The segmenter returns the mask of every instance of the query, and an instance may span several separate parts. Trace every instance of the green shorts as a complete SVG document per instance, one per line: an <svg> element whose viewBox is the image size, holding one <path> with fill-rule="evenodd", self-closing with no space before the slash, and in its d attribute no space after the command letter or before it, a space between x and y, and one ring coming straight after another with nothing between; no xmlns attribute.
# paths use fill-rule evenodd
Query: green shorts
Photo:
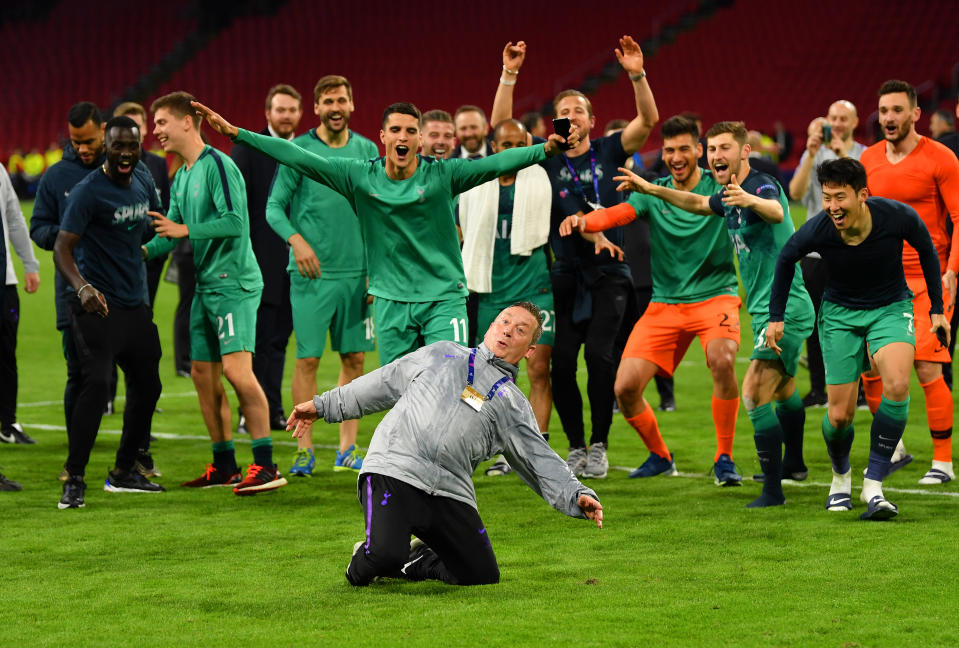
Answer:
<svg viewBox="0 0 959 648"><path fill-rule="evenodd" d="M444 340L457 342L465 346L468 342L468 333L465 297L457 297L445 300L430 302L407 302L395 301L376 296L374 300L374 318L381 366L421 347L434 342Z"/></svg>
<svg viewBox="0 0 959 648"><path fill-rule="evenodd" d="M328 330L332 350L341 353L366 352L375 349L375 340L371 313L366 302L366 277L308 279L295 271L290 273L291 282L290 295L294 330L296 335L296 358L321 358L326 345Z"/></svg>
<svg viewBox="0 0 959 648"><path fill-rule="evenodd" d="M214 292L196 292L191 306L190 325L191 359L199 361L210 362L220 362L223 356L234 352L255 350L257 312L260 302L261 290L249 291L238 288Z"/></svg>
<svg viewBox="0 0 959 648"><path fill-rule="evenodd" d="M785 373L790 376L794 377L798 370L799 360L804 343L812 332L815 319L815 309L807 294L803 300L791 299L788 304L784 324L784 335L778 343L782 354L777 354L766 345L766 330L768 323L768 318L753 318L751 325L754 333L754 344L750 359L768 360L772 361L779 360Z"/></svg>
<svg viewBox="0 0 959 648"><path fill-rule="evenodd" d="M861 373L870 367L869 354L874 354L885 345L896 342L905 342L915 346L915 338L913 318L913 308L911 300L904 300L871 310L850 309L824 300L820 310L818 324L827 384L844 384L857 381Z"/></svg>
<svg viewBox="0 0 959 648"><path fill-rule="evenodd" d="M537 344L553 346L555 339L555 319L554 300L551 288L548 287L536 294L526 296L522 298L505 301L497 299L497 294L480 294L478 301L477 331L478 338L482 338L489 327L499 313L506 308L519 301L528 301L536 305L543 311L543 330Z"/></svg>

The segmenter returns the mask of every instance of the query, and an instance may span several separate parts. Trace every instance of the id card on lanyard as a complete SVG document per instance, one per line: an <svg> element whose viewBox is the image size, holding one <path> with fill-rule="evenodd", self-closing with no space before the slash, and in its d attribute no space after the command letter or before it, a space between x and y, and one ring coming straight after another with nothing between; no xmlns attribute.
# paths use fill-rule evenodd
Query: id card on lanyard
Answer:
<svg viewBox="0 0 959 648"><path fill-rule="evenodd" d="M496 392L502 385L510 380L510 376L504 376L494 383L485 397L473 387L475 358L478 348L472 348L469 358L468 365L467 383L461 395L461 399L468 405L476 411L480 411L484 401L491 399Z"/></svg>
<svg viewBox="0 0 959 648"><path fill-rule="evenodd" d="M580 182L578 174L573 167L567 155L563 153L564 161L571 175L577 191L586 203L595 211L603 208L599 195L598 180L596 169L595 155L592 143L591 142L589 152L590 156L591 174L595 198L595 202L589 200Z"/></svg>

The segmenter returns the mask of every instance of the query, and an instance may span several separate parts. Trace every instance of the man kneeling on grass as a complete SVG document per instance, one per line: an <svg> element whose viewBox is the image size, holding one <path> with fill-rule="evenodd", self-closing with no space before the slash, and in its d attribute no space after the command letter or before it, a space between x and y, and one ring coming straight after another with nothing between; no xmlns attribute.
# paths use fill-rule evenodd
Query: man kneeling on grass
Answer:
<svg viewBox="0 0 959 648"><path fill-rule="evenodd" d="M358 496L364 510L365 539L357 543L345 575L352 585L365 585L382 576L413 580L436 579L455 585L489 584L499 582L499 571L486 529L477 511L472 475L477 465L502 452L518 475L553 507L569 516L593 519L601 529L603 513L595 492L580 483L540 434L530 403L514 383L519 359L531 357L542 329L540 308L525 301L504 309L490 326L478 348L469 349L445 340L423 347L345 385L295 406L286 426L297 438L308 432L321 415L329 424L392 408L375 430L358 480Z"/></svg>

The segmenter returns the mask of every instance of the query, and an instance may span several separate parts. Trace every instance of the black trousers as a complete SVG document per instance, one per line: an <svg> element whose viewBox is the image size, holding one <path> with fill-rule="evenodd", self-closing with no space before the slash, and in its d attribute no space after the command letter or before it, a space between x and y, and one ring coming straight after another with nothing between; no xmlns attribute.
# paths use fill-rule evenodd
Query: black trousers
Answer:
<svg viewBox="0 0 959 648"><path fill-rule="evenodd" d="M491 584L499 582L499 569L485 528L477 511L470 505L447 497L433 496L402 481L378 474L362 474L358 484L359 498L363 507L366 533L364 544L354 554L347 570L347 578L352 585L367 585L377 576L401 577L413 580L434 579L457 585ZM427 544L430 550L421 552L404 573L400 571L410 559L409 543L411 533Z"/></svg>
<svg viewBox="0 0 959 648"><path fill-rule="evenodd" d="M801 267L805 285L813 303L817 317L820 309L827 277L826 265L822 259L811 258L807 256L801 260ZM825 378L823 358L818 332L818 325L815 319L812 333L807 339L807 355L811 390L825 395Z"/></svg>
<svg viewBox="0 0 959 648"><path fill-rule="evenodd" d="M127 393L123 419L123 430L116 458L116 467L125 471L133 468L139 448L145 447L149 437L153 413L161 391L158 369L161 352L157 329L152 320L152 312L146 304L130 309L112 306L106 319L84 311L77 297L70 299L73 341L82 380L68 429L69 451L66 467L70 475L83 475L98 432L109 387L114 362L120 366L126 377Z"/></svg>
<svg viewBox="0 0 959 648"><path fill-rule="evenodd" d="M289 299L289 275L283 272L285 287L282 293L288 297L279 304L269 304L262 301L257 312L256 335L256 345L252 365L254 373L265 393L267 399L271 421L278 417L286 418L282 401L282 385L287 345L293 330L292 314Z"/></svg>
<svg viewBox="0 0 959 648"><path fill-rule="evenodd" d="M0 424L10 425L16 422L16 404L18 392L18 372L16 354L17 337L19 317L19 299L16 285L3 286L4 293L0 301L2 305L2 313L0 313Z"/></svg>
<svg viewBox="0 0 959 648"><path fill-rule="evenodd" d="M572 320L577 286L575 275L554 273L552 279L556 320L556 334L551 359L551 374L554 404L571 448L586 446L583 413L583 402L576 376L579 351L583 345L587 372L587 396L590 404L592 428L590 443L607 443L612 417L615 378L619 360L616 343L633 287L628 277L607 273L591 288L592 316L585 321L577 323Z"/></svg>

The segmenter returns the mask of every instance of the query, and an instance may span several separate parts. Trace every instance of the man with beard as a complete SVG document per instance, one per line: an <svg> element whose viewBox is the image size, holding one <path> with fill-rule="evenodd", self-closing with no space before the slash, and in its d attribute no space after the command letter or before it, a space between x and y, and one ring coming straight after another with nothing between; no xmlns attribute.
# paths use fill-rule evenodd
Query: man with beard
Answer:
<svg viewBox="0 0 959 648"><path fill-rule="evenodd" d="M256 330L256 344L253 360L253 371L262 387L268 401L270 429L275 430L285 429L285 418L281 392L287 345L293 329L290 301L290 283L286 268L288 247L267 223L267 203L277 166L275 161L245 147L234 147L230 155L244 177L250 221L250 235L253 251L263 277L263 293L257 313ZM270 88L267 96L265 114L268 125L259 133L288 140L293 139L302 114L300 93L292 86L280 84ZM237 430L245 430L245 421L241 411Z"/></svg>
<svg viewBox="0 0 959 648"><path fill-rule="evenodd" d="M792 298L785 316L791 334L781 342L783 348L775 352L767 346L765 332L769 316L769 294L779 251L794 232L785 193L774 178L751 168L747 131L743 122L726 122L714 124L706 134L710 168L716 181L723 187L710 197L651 184L627 170L620 178L625 188L650 194L686 211L703 216L722 216L737 254L754 336L750 365L743 380L742 399L754 431L754 439L764 478L762 495L747 506L753 509L785 504L780 474L806 473L801 452L805 413L794 382L802 345L812 329L814 310L800 276L793 276L787 290ZM728 455L718 456L714 468L717 483L724 485L723 471L731 467L731 444ZM782 447L787 438L799 447L790 459L796 463L783 472Z"/></svg>
<svg viewBox="0 0 959 648"><path fill-rule="evenodd" d="M537 163L559 153L562 138L554 134L546 144L507 150L479 160L438 160L417 155L421 141L419 109L408 103L395 103L384 109L380 137L387 155L370 161L331 159L311 153L291 143L239 129L199 102L193 102L194 109L222 134L261 151L313 179L334 189L350 201L360 222L369 266L369 293L374 296L374 314L381 364L386 364L426 344L443 339L466 344L465 277L453 215L452 197L479 184ZM570 144L578 143L579 131L574 127L568 139Z"/></svg>
<svg viewBox="0 0 959 648"><path fill-rule="evenodd" d="M458 108L453 117L456 138L459 143L452 153L452 158L476 159L485 157L491 154L488 137L489 125L484 111L476 105L463 105Z"/></svg>
<svg viewBox="0 0 959 648"><path fill-rule="evenodd" d="M84 474L103 414L100 404L106 400L115 361L126 375L127 395L122 434L114 468L108 474L104 488L107 492L162 492L165 488L146 479L135 467L138 451L149 437L153 413L161 390L158 368L161 350L146 293L146 272L140 251L147 228L148 212L162 208L152 178L144 165L137 168L140 157L140 138L135 121L121 115L107 122L105 132L106 162L74 187L54 246L54 261L58 271L72 289L69 304L78 362L83 379L69 430L69 455L65 466L69 474L58 509L84 507Z"/></svg>
<svg viewBox="0 0 959 648"><path fill-rule="evenodd" d="M68 114L68 130L70 142L64 147L63 158L44 173L39 185L30 224L30 237L40 248L52 251L64 216L70 192L75 185L104 161L103 138L103 121L99 109L92 102L82 101L71 107ZM75 293L58 272L55 277L56 327L61 331L63 351L67 367L67 379L63 397L65 417L68 437L78 394L82 387L82 378L74 342L74 336L70 330L71 322L68 300ZM61 479L67 479L66 469L61 475Z"/></svg>
<svg viewBox="0 0 959 648"><path fill-rule="evenodd" d="M920 265L928 291L926 332L949 343L949 324L943 313L942 289L936 248L916 210L902 203L879 197L869 197L865 167L860 162L846 158L823 163L816 173L823 190L823 210L790 238L779 255L770 297L766 342L775 352L789 325L788 314L791 285L796 262L811 250L818 250L827 266L828 276L819 323L826 368L828 409L821 426L834 473L825 508L839 512L852 510L850 452L854 436L853 424L860 372L874 362L883 381L883 394L871 425L869 458L860 498L868 506L860 519L885 520L898 514L897 506L885 499L881 485L908 418L910 377L918 332L903 262L904 242L908 242ZM880 120L890 132L900 128L908 108L908 97L902 102L883 103L888 109L897 104L900 109L897 120L880 114Z"/></svg>
<svg viewBox="0 0 959 648"><path fill-rule="evenodd" d="M373 330L367 303L367 270L360 226L350 202L335 191L284 165L279 165L266 208L266 218L273 230L290 245L287 268L297 351L292 387L293 403L303 402L317 392L316 374L329 331L332 350L339 352L341 365L338 384L345 385L364 373L365 352L375 349ZM328 75L318 81L314 90L314 111L320 120L320 125L292 141L304 149L329 158L368 160L378 157L377 147L369 140L348 129L354 107L351 84L344 76ZM358 420L341 422L339 447L333 465L333 470L358 470L363 463L355 451ZM312 437L308 434L298 439L298 448L290 474L311 476L315 463ZM247 154L275 161L244 146L237 146L234 150L249 150Z"/></svg>
<svg viewBox="0 0 959 648"><path fill-rule="evenodd" d="M734 360L740 341L739 312L740 303L733 260L733 247L720 219L707 219L652 196L634 192L626 203L567 218L558 229L563 237L575 230L600 231L630 222L639 216L649 221L653 290L650 303L630 334L616 375L615 390L623 415L651 452L646 461L629 475L637 479L676 473L674 457L663 440L654 411L644 397L645 388L656 374L672 376L694 338L699 337L713 381L713 420L717 440L716 473L724 485L738 485L740 478L731 462L732 440L727 419L723 415L722 401L737 397L738 391ZM677 114L662 125L662 157L671 175L656 181L657 185L707 197L722 189L711 172L697 166L702 153L697 123Z"/></svg>
<svg viewBox="0 0 959 648"><path fill-rule="evenodd" d="M582 215L624 201L612 179L618 169L644 144L660 116L643 65L643 51L630 36L621 37L615 55L630 81L637 114L621 131L591 140L589 133L597 121L589 98L577 89L562 90L552 102L557 117L566 118L584 136L577 146L543 164L553 186L550 242L555 260L550 271L556 310L556 337L552 358L553 402L569 443L568 463L576 475L606 473L609 430L613 420L614 388L619 357L616 344L633 288L629 267L623 262L621 249L617 254L602 252L596 238L620 247L624 241L622 228L583 237L560 237L559 224L570 214ZM526 44L521 40L515 45L508 42L503 50L503 68L493 105L493 121L497 123L513 115L513 95L526 52ZM588 378L586 388L592 427L587 451L583 401L576 375L581 347L584 351ZM732 405L739 404L733 393Z"/></svg>
<svg viewBox="0 0 959 648"><path fill-rule="evenodd" d="M807 221L815 216L822 208L822 190L815 176L815 169L824 161L848 157L858 160L866 147L852 139L858 123L857 109L850 101L838 100L829 106L826 118L817 117L808 125L806 147L795 173L789 183L789 192L793 199L801 202L807 208ZM807 341L807 355L809 364L810 390L802 400L805 407L826 405L825 372L816 322ZM817 252L812 254L801 261L803 279L817 312L821 304L826 277L825 268Z"/></svg>
<svg viewBox="0 0 959 648"><path fill-rule="evenodd" d="M944 312L947 321L952 319L956 296L956 277L959 270L959 237L950 237L946 222L951 218L954 230L959 224L959 161L951 150L932 139L918 134L915 125L920 116L915 89L905 81L891 80L884 83L879 90L879 121L884 139L865 150L860 159L867 172L869 194L903 202L916 210L928 230L936 249L940 265ZM933 445L933 458L930 470L919 480L919 484L936 485L955 479L952 460L953 399L942 375L942 364L951 362L948 347L933 334L928 314L931 307L938 309L932 286L927 284L917 251L905 245L902 256L906 280L913 297L916 336L914 365L917 377L925 395L927 419ZM864 388L871 411L875 414L882 398L883 388L880 373L872 369L864 375ZM901 446L891 465L892 471L912 459Z"/></svg>
<svg viewBox="0 0 959 648"><path fill-rule="evenodd" d="M424 113L421 119L422 141L422 155L434 157L438 159L449 159L455 147L455 133L453 119L446 111L435 109Z"/></svg>

